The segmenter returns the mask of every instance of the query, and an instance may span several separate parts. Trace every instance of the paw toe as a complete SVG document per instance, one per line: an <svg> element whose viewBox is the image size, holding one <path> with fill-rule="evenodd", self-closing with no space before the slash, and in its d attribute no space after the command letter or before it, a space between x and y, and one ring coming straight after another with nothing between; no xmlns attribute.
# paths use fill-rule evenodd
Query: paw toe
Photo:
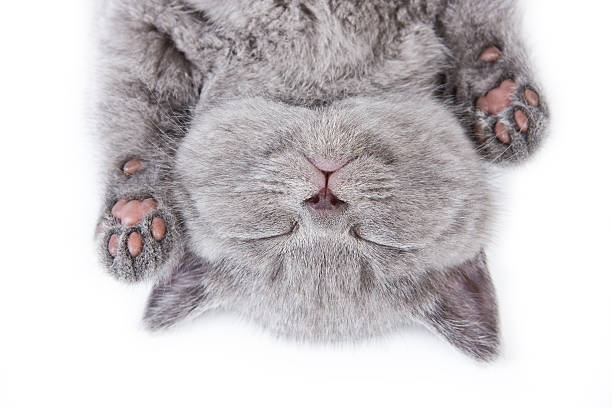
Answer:
<svg viewBox="0 0 612 408"><path fill-rule="evenodd" d="M156 241L160 241L165 237L166 233L166 227L165 223L163 219L159 217L155 217L152 221L151 228L152 234L154 238Z"/></svg>
<svg viewBox="0 0 612 408"><path fill-rule="evenodd" d="M516 123L519 130L519 131L524 132L528 130L529 122L527 115L521 110L517 110L514 114L514 118Z"/></svg>
<svg viewBox="0 0 612 408"><path fill-rule="evenodd" d="M525 99L530 106L534 107L538 107L539 105L539 96L535 91L528 89L524 92Z"/></svg>
<svg viewBox="0 0 612 408"><path fill-rule="evenodd" d="M137 232L133 232L129 235L127 244L129 253L133 257L137 257L142 251L143 247L143 243L142 236Z"/></svg>
<svg viewBox="0 0 612 408"><path fill-rule="evenodd" d="M117 234L113 234L110 238L108 244L108 251L112 257L116 257L118 253L119 239L119 238Z"/></svg>
<svg viewBox="0 0 612 408"><path fill-rule="evenodd" d="M497 122L495 126L495 133L498 140L502 143L507 145L511 144L512 140L507 128L503 123L499 122Z"/></svg>

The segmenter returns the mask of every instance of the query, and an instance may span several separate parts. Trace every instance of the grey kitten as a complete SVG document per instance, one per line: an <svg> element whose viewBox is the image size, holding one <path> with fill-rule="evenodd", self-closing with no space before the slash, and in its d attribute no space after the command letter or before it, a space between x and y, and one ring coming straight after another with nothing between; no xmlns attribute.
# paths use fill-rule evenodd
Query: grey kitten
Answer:
<svg viewBox="0 0 612 408"><path fill-rule="evenodd" d="M503 164L524 161L541 142L549 110L533 77L516 29L513 0L288 1L284 0L132 0L106 2L102 47L105 55L99 128L105 149L108 173L106 201L97 235L102 260L112 274L125 281L155 280L145 317L146 326L156 330L214 309L234 310L275 332L292 338L327 342L371 337L420 322L476 358L489 361L498 353L499 339L496 301L484 254L493 204L489 188L488 163Z"/></svg>

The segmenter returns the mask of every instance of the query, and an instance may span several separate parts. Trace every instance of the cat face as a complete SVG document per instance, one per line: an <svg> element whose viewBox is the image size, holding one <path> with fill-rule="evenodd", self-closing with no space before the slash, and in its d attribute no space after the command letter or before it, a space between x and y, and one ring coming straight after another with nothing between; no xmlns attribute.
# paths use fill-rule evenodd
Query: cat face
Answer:
<svg viewBox="0 0 612 408"><path fill-rule="evenodd" d="M382 274L415 274L430 267L442 267L461 263L482 248L489 215L490 201L482 166L472 147L454 118L436 103L424 97L352 98L323 108L308 109L255 98L226 103L211 109L200 109L177 155L177 178L188 194L191 214L186 217L186 227L195 251L207 259L229 258L246 266L263 271L275 269L282 265L299 265L300 269L348 270L366 265Z"/></svg>

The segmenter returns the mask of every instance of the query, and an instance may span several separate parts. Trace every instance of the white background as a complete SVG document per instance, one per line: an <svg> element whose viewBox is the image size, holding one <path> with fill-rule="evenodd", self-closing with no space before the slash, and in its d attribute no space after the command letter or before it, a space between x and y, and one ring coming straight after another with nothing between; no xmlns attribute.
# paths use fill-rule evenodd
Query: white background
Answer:
<svg viewBox="0 0 612 408"><path fill-rule="evenodd" d="M357 346L331 347L304 346L277 340L252 325L230 316L209 317L167 333L152 335L141 328L139 321L147 294L147 287L128 287L114 281L98 266L93 245L93 232L101 194L91 133L83 117L90 100L85 90L95 79L91 72L92 28L87 0L4 2L0 9L0 118L1 242L0 319L0 407L36 406L188 406L310 406L595 407L612 407L612 267L609 260L612 224L611 194L612 106L611 8L606 1L524 0L526 34L555 116L549 140L537 157L526 166L506 171L500 181L504 193L494 241L489 248L490 267L498 290L505 354L490 366L476 363L421 328Z"/></svg>

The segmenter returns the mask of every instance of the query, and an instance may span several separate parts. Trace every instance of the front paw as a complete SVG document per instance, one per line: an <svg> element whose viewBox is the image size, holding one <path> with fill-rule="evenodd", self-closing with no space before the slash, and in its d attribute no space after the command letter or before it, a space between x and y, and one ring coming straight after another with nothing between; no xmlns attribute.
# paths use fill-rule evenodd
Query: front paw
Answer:
<svg viewBox="0 0 612 408"><path fill-rule="evenodd" d="M156 194L149 194L138 192L131 196L109 201L96 232L100 256L103 262L114 276L121 280L134 282L151 278L159 278L163 272L169 260L177 256L178 250L178 235L175 218L171 210L161 200L151 197ZM140 164L133 162L127 162L124 171L127 177L140 171Z"/></svg>
<svg viewBox="0 0 612 408"><path fill-rule="evenodd" d="M480 55L476 70L472 75L481 75L478 83L486 82L495 84L480 94L473 95L472 104L474 123L473 134L479 150L485 157L494 162L510 162L523 160L536 150L543 138L548 119L548 113L547 108L541 97L541 93L533 83L528 75L510 59L506 60L502 51L496 47L491 46L486 48ZM478 89L477 85L470 89Z"/></svg>
<svg viewBox="0 0 612 408"><path fill-rule="evenodd" d="M519 85L515 80L506 79L498 86L479 98L476 103L476 118L475 135L480 148L492 161L511 160L519 160L524 158L536 148L539 141L542 123L544 119L543 112L539 109L540 105L539 94L527 85Z"/></svg>

